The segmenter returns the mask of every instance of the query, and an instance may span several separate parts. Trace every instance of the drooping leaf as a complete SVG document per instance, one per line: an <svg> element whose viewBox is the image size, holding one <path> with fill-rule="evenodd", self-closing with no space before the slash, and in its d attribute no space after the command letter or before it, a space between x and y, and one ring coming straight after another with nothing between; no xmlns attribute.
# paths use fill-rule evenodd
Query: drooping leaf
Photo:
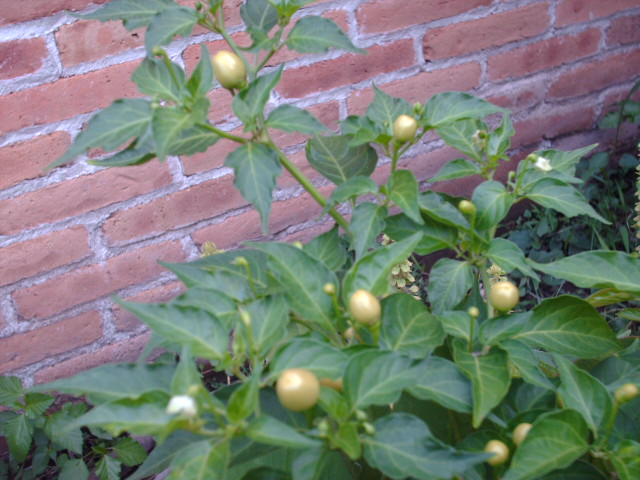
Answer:
<svg viewBox="0 0 640 480"><path fill-rule="evenodd" d="M305 134L312 135L322 133L330 130L321 123L319 119L306 110L287 104L279 106L270 113L266 122L266 126L288 132L299 132Z"/></svg>
<svg viewBox="0 0 640 480"><path fill-rule="evenodd" d="M272 193L275 188L281 169L277 153L267 146L259 143L249 142L242 145L228 155L225 161L225 165L234 169L235 176L234 185L247 201L251 202L261 216L263 234L268 234L268 222L272 201Z"/></svg>
<svg viewBox="0 0 640 480"><path fill-rule="evenodd" d="M377 162L377 152L369 145L363 145L356 147L349 146L349 138L345 136L334 135L330 136L316 136L307 143L306 152L309 163L320 173L335 184L339 185L352 177L360 175L369 176L375 169Z"/></svg>
<svg viewBox="0 0 640 480"><path fill-rule="evenodd" d="M445 258L438 260L431 270L429 278L428 295L429 302L431 303L434 313L440 313L446 310L450 310L463 300L468 291L472 288L474 279L473 269L467 262Z"/></svg>
<svg viewBox="0 0 640 480"><path fill-rule="evenodd" d="M301 53L324 53L330 48L335 48L356 53L366 53L362 49L355 47L348 37L336 23L329 19L316 16L309 16L298 20L286 39L286 44L289 48L297 51Z"/></svg>

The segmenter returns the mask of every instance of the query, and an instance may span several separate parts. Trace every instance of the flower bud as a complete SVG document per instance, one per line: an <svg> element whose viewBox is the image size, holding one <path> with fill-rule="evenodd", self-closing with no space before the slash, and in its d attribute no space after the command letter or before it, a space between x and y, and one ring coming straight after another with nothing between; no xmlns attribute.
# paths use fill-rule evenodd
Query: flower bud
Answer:
<svg viewBox="0 0 640 480"><path fill-rule="evenodd" d="M185 395L176 395L171 398L166 408L166 412L170 414L181 414L189 418L193 417L197 415L197 406L195 400L191 396Z"/></svg>

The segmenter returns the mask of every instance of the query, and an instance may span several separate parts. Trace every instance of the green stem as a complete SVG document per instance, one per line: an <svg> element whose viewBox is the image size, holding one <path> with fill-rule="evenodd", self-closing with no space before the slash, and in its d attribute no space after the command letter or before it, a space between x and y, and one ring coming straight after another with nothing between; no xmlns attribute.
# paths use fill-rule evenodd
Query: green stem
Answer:
<svg viewBox="0 0 640 480"><path fill-rule="evenodd" d="M478 266L480 273L485 292L487 308L487 321L494 317L494 309L489 300L490 296L491 289L490 278L486 270L487 265L485 260L479 267Z"/></svg>
<svg viewBox="0 0 640 480"><path fill-rule="evenodd" d="M468 348L470 353L473 353L474 338L475 334L476 318L475 316L471 316L470 330L469 335L469 348Z"/></svg>
<svg viewBox="0 0 640 480"><path fill-rule="evenodd" d="M618 401L614 401L613 409L605 427L604 431L604 435L603 435L598 443L599 446L606 448L607 443L612 433L615 423L615 421L620 409L620 404Z"/></svg>
<svg viewBox="0 0 640 480"><path fill-rule="evenodd" d="M245 66L249 75L249 81L255 79L257 72L251 65L246 58L241 50L235 42L231 37L228 32L225 25L224 17L221 7L216 13L217 27L217 32L222 36L229 46L237 56L241 59Z"/></svg>
<svg viewBox="0 0 640 480"><path fill-rule="evenodd" d="M242 137L237 136L220 129L210 124L206 123L199 123L198 125L220 136L234 141L240 143L245 144L249 141Z"/></svg>

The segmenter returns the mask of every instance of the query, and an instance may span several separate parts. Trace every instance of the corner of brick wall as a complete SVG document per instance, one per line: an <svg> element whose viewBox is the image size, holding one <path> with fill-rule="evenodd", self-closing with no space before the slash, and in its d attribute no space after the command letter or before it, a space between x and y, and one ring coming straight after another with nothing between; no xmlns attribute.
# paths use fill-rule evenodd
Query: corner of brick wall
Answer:
<svg viewBox="0 0 640 480"><path fill-rule="evenodd" d="M209 239L222 248L235 248L244 240L262 238L257 216L233 187L231 172L222 163L234 145L221 141L205 153L123 169L97 169L80 160L46 173L43 168L62 154L90 116L117 98L139 96L129 78L143 57L144 31L129 32L119 24L76 20L62 10L89 11L109 0L19 1L0 6L0 373L20 375L28 384L59 378L108 361L133 359L149 333L135 318L113 305L111 295L142 301L162 301L177 295L183 288L172 275L158 266L157 260L173 262L196 258L200 244ZM287 62L283 77L270 107L289 102L309 109L335 131L339 119L363 112L373 96L372 82L389 93L420 103L439 91L458 90L469 92L511 109L517 132L511 154L516 159L537 148L571 149L597 142L605 145L611 137L595 128L609 105L621 99L640 76L640 0L422 0L334 0L310 4L301 14L321 14L337 22L358 46L368 50L366 57L335 51L317 55L281 54L272 62ZM320 210L288 175L282 175L275 195L269 239L306 240L331 225L326 218L317 219ZM402 163L424 181L455 154L433 136L411 150ZM203 42L211 53L224 47L220 37L197 29L191 38L175 40L168 51L189 70L196 64ZM302 135L281 134L277 140L294 161L326 193L331 185L315 176L305 160ZM232 117L228 92L215 88L211 93L211 117L221 128L239 132L240 124ZM237 42L247 41L237 13L241 0L227 0L226 15ZM469 194L470 185L459 182L444 186L451 191ZM387 169L383 158L379 176Z"/></svg>

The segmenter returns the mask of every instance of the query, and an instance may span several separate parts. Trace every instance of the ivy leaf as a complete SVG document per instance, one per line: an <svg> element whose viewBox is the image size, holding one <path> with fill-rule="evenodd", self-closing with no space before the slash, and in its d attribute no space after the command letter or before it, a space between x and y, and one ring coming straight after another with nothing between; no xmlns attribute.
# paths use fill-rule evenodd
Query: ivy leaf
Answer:
<svg viewBox="0 0 640 480"><path fill-rule="evenodd" d="M172 8L163 10L157 13L151 20L146 32L145 41L145 45L148 55L152 54L154 47L169 44L175 36L180 35L186 37L190 36L193 29L198 22L198 16L195 10L187 7L177 5Z"/></svg>
<svg viewBox="0 0 640 480"><path fill-rule="evenodd" d="M235 176L234 185L241 193L246 200L252 203L260 215L263 233L268 234L268 221L271 209L272 199L272 193L275 188L281 169L277 153L265 145L253 142L249 142L242 145L228 155L225 161L225 165L234 169Z"/></svg>
<svg viewBox="0 0 640 480"><path fill-rule="evenodd" d="M266 126L288 132L297 132L312 135L328 131L330 130L319 121L314 115L307 111L292 105L285 104L279 106L271 112L266 122Z"/></svg>
<svg viewBox="0 0 640 480"><path fill-rule="evenodd" d="M363 145L355 147L349 145L349 137L333 135L324 137L316 136L308 141L306 149L307 160L318 172L337 185L341 184L350 178L360 175L367 176L374 172L378 159L376 151L369 145Z"/></svg>
<svg viewBox="0 0 640 480"><path fill-rule="evenodd" d="M431 270L429 278L428 295L429 302L431 303L434 313L440 313L446 310L450 310L463 300L468 291L472 288L474 279L473 269L467 262L445 258L438 260Z"/></svg>
<svg viewBox="0 0 640 480"><path fill-rule="evenodd" d="M322 53L327 52L330 47L352 52L357 53L366 53L366 51L354 46L348 37L335 22L326 18L315 16L309 16L298 20L286 39L286 44L289 48L297 51L301 53Z"/></svg>

